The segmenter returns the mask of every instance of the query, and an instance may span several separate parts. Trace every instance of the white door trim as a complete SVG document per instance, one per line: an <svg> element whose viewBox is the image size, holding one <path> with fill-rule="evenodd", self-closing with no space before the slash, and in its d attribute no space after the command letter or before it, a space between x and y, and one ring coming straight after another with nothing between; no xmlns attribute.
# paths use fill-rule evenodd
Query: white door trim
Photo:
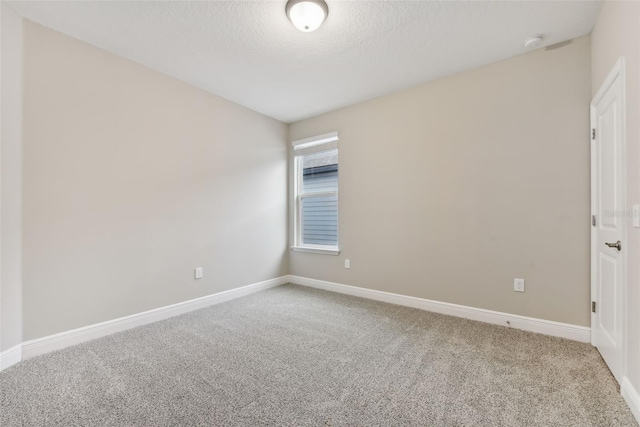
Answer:
<svg viewBox="0 0 640 427"><path fill-rule="evenodd" d="M625 61L624 57L620 57L601 86L591 102L590 107L591 130L596 129L595 107L616 80L620 79L622 96L621 109L621 117L623 117L621 141L621 157L626 160L626 100ZM621 253L622 271L622 294L621 298L622 304L620 308L622 312L621 339L621 370L619 377L624 378L627 373L627 306L627 252L626 248L628 240L626 215L621 223L623 242L623 249ZM597 228L591 225L591 300L596 301L597 290L596 259ZM596 154L591 132L590 131L591 163L591 214L596 215L596 203L594 195L596 191L596 177L594 172L596 167ZM627 208L626 162L622 161L619 166L624 178L621 183L622 201L622 207ZM594 325L596 314L591 312L591 342L595 347L594 332Z"/></svg>

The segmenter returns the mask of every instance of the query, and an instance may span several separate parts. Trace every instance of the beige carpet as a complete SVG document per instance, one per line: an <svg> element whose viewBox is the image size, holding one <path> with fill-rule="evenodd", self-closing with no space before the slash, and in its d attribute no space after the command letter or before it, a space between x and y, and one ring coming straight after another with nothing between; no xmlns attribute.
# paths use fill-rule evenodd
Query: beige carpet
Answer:
<svg viewBox="0 0 640 427"><path fill-rule="evenodd" d="M0 373L0 426L14 426L372 426L633 426L637 425L618 392L617 385L595 349L589 345L407 308L295 286L287 285L26 361Z"/></svg>

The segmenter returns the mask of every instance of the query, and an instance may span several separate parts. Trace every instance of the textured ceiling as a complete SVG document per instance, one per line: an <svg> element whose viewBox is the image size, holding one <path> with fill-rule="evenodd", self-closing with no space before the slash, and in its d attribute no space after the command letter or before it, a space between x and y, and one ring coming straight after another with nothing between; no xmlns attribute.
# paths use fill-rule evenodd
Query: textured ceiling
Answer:
<svg viewBox="0 0 640 427"><path fill-rule="evenodd" d="M286 0L278 1L80 1L8 2L12 8L29 19L189 83L284 122L291 122L525 52L522 44L524 39L535 34L545 35L545 46L590 33L601 5L599 1L347 1L326 0L330 10L328 20L314 33L301 33L289 22L284 11Z"/></svg>

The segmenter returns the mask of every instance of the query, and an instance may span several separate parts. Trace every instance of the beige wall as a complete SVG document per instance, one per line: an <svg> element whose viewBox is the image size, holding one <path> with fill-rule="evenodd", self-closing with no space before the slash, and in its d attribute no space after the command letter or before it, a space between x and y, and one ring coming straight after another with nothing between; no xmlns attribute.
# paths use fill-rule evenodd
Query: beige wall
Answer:
<svg viewBox="0 0 640 427"><path fill-rule="evenodd" d="M286 125L173 79L33 23L25 22L24 85L24 339L28 340L281 276L288 272L286 252ZM204 267L205 279L193 280L194 267Z"/></svg>
<svg viewBox="0 0 640 427"><path fill-rule="evenodd" d="M22 18L4 4L0 4L1 24L1 59L0 140L0 198L1 202L0 219L0 352L22 343L22 235L21 231L22 215L22 59Z"/></svg>
<svg viewBox="0 0 640 427"><path fill-rule="evenodd" d="M340 235L342 254L334 256L294 252L290 254L290 272L296 275L396 293L580 325L589 326L589 162L590 38L585 36L564 47L549 51L536 51L290 125L290 141L334 131L340 134ZM513 292L513 277L526 278L526 294ZM344 269L345 258L351 259L351 270Z"/></svg>
<svg viewBox="0 0 640 427"><path fill-rule="evenodd" d="M626 89L627 173L627 209L631 209L631 205L640 203L640 3L635 1L629 2L606 1L597 19L592 36L592 92L594 96L620 56L625 58ZM627 240L626 244L628 261L627 282L628 293L627 298L628 329L627 334L628 351L627 355L627 376L636 390L640 393L640 262L640 230L632 227L632 220L629 216L627 226Z"/></svg>

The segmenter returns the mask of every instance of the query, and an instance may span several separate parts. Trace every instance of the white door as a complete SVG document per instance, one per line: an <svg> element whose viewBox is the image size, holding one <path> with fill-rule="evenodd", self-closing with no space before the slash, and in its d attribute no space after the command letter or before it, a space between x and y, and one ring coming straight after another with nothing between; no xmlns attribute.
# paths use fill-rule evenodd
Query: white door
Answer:
<svg viewBox="0 0 640 427"><path fill-rule="evenodd" d="M626 259L625 224L626 219L625 192L625 160L624 61L621 57L591 103L591 115L592 133L591 151L592 155L591 168L592 229L591 238L592 306L592 343L599 351L616 379L620 381L623 375L624 315Z"/></svg>

